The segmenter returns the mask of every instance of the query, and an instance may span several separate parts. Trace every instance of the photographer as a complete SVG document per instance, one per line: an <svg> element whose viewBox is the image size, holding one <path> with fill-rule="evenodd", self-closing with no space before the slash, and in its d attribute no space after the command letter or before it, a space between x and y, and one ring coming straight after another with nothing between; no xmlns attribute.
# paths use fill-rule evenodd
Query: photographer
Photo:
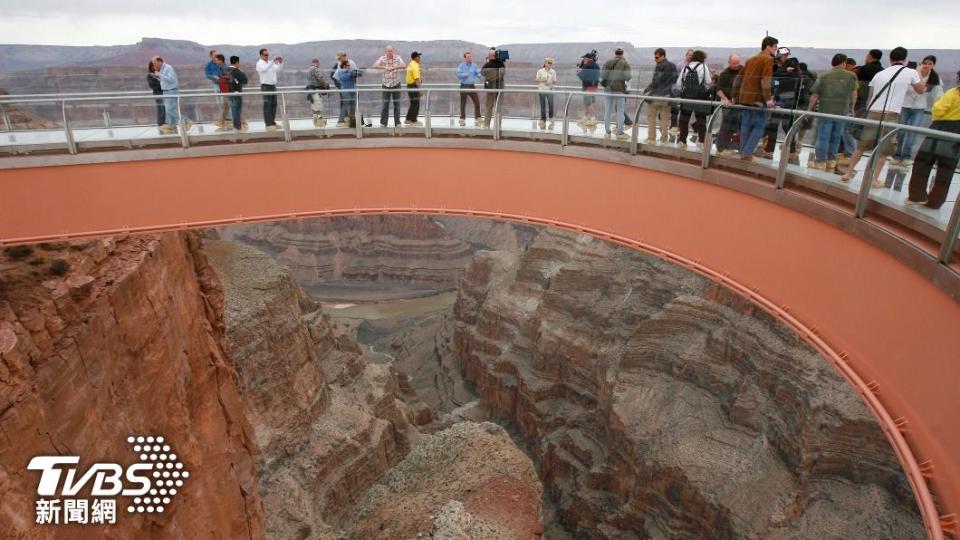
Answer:
<svg viewBox="0 0 960 540"><path fill-rule="evenodd" d="M597 63L597 50L592 50L591 52L584 55L578 64L577 76L582 84L582 90L585 92L597 92L600 78L600 69ZM584 118L577 122L581 127L593 129L596 125L596 119L593 108L596 98L593 96L583 96L583 104L585 109Z"/></svg>
<svg viewBox="0 0 960 540"><path fill-rule="evenodd" d="M269 55L268 49L264 48L259 51L259 58L256 64L256 69L260 79L261 87L261 91L266 92L275 92L279 73L283 67L283 59L280 55L276 57L270 62ZM265 129L269 131L275 131L281 129L276 124L275 119L277 104L277 97L274 93L270 95L263 95L263 117L265 125Z"/></svg>
<svg viewBox="0 0 960 540"><path fill-rule="evenodd" d="M351 60L349 60L346 53L342 51L336 53L337 62L334 65L330 73L330 76L338 90L342 88L342 85L336 73L340 70L341 63L345 60L348 64L350 70L357 70L356 64ZM343 93L340 93L340 100L339 113L337 127L343 127L347 126L344 114L344 106L343 102L344 98Z"/></svg>
<svg viewBox="0 0 960 540"><path fill-rule="evenodd" d="M349 59L344 55L341 59L334 76L335 80L339 81L339 85L341 90L340 115L344 120L337 125L340 127L344 127L348 125L351 127L356 127L356 105L357 93L355 90L360 73Z"/></svg>
<svg viewBox="0 0 960 540"><path fill-rule="evenodd" d="M484 80L484 89L503 89L505 86L505 60L496 48L492 48L488 50L487 61L484 65L481 70ZM492 124L492 117L493 111L499 92L487 92L485 98L485 106L483 127L488 129Z"/></svg>

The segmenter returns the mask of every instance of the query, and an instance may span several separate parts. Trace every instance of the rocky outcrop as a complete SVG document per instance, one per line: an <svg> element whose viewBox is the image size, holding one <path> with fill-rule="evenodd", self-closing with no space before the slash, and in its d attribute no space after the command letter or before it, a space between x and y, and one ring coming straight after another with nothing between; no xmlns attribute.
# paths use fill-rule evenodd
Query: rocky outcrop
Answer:
<svg viewBox="0 0 960 540"><path fill-rule="evenodd" d="M339 534L329 521L333 514L348 506L407 453L416 415L399 398L400 377L389 365L365 365L360 349L351 339L335 334L329 320L292 280L288 272L266 254L243 244L213 241L206 243L210 259L224 283L228 347L240 373L243 401L262 452L258 463L259 488L267 518L267 535L277 538L330 538Z"/></svg>
<svg viewBox="0 0 960 540"><path fill-rule="evenodd" d="M407 295L412 290L439 290L455 288L462 272L473 252L473 248L465 242L449 234L439 225L427 217L415 216L370 216L298 220L231 227L219 230L223 239L238 241L258 248L273 256L288 269L296 282L311 292L318 291L325 295L337 296L333 290L345 295L349 284L361 284L361 292L373 292L372 297L384 298L390 290L402 289Z"/></svg>
<svg viewBox="0 0 960 540"><path fill-rule="evenodd" d="M0 258L0 488L0 538L166 538L173 534L185 537L261 538L264 532L262 507L257 490L254 435L245 417L235 371L225 350L222 318L223 292L194 234L174 233L68 244L41 244L26 259L16 260L9 251ZM163 435L192 475L162 514L127 514L128 497L117 497L117 523L113 526L34 526L39 474L25 468L33 455L79 455L84 466L94 462L134 463L135 459L125 438L139 434Z"/></svg>
<svg viewBox="0 0 960 540"><path fill-rule="evenodd" d="M463 422L437 433L420 437L406 458L397 464L352 507L338 515L348 538L413 538L422 535L440 539L534 539L542 536L541 507L542 488L530 459L513 443L503 428L495 424Z"/></svg>
<svg viewBox="0 0 960 540"><path fill-rule="evenodd" d="M437 216L432 219L442 226L450 235L461 239L478 249L501 251L516 251L525 249L536 234L538 229L533 226L493 219L471 218L451 216Z"/></svg>
<svg viewBox="0 0 960 540"><path fill-rule="evenodd" d="M579 537L616 538L795 538L799 537L921 538L924 531L909 488L895 457L871 414L833 369L784 325L700 276L658 259L584 236L544 230L524 253L480 252L465 272L455 309L454 354L485 407L518 430L535 458L548 495L558 506L562 523Z"/></svg>

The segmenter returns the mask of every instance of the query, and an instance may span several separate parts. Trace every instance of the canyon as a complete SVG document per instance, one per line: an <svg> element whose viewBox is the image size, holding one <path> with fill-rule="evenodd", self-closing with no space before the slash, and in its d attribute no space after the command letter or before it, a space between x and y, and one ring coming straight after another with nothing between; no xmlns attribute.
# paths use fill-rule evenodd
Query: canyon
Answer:
<svg viewBox="0 0 960 540"><path fill-rule="evenodd" d="M909 486L876 421L834 370L785 325L715 283L670 263L587 236L496 221L426 216L375 216L256 224L194 233L173 233L35 246L29 255L7 251L0 256L0 487L0 537L477 538L922 538L922 525ZM163 515L121 515L111 528L33 526L37 476L24 466L34 454L76 454L129 464L122 441L128 434L161 433L175 444L193 475Z"/></svg>

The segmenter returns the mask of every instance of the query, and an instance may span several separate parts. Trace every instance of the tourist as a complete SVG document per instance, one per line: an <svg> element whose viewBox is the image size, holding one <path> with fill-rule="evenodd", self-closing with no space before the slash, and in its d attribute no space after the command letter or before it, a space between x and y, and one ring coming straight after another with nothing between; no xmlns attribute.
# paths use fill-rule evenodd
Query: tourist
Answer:
<svg viewBox="0 0 960 540"><path fill-rule="evenodd" d="M889 54L891 65L874 76L871 81L867 107L867 119L888 124L898 124L899 117L908 88L912 86L919 94L925 92L925 84L916 70L908 68L905 64L908 52L904 47L896 47ZM855 167L865 151L872 150L879 153L880 157L887 157L894 153L896 145L896 133L882 147L876 148L880 140L890 129L881 129L877 126L864 126L862 133L848 169L841 179L845 182L851 180L855 172ZM875 159L873 175L873 187L883 187L883 182L878 178L884 159Z"/></svg>
<svg viewBox="0 0 960 540"><path fill-rule="evenodd" d="M160 56L153 56L153 62L155 67L155 71L152 75L159 80L164 97L164 105L166 113L166 125L158 127L161 134L172 134L177 133L177 126L181 124L181 116L179 112L177 96L178 92L178 79L175 71L173 67L165 62ZM188 118L184 115L182 122L182 126L186 133L189 131L192 125Z"/></svg>
<svg viewBox="0 0 960 540"><path fill-rule="evenodd" d="M382 101L380 121L380 127L387 127L391 100L393 103L393 109L394 127L400 127L400 119L401 77L406 64L395 52L394 47L389 45L385 47L385 53L373 64L372 68L382 70Z"/></svg>
<svg viewBox="0 0 960 540"><path fill-rule="evenodd" d="M675 139L679 132L678 125L679 116L681 109L680 105L676 103L671 103L671 126L670 133L673 137ZM685 53L683 62L677 65L678 73L682 73L684 68L690 63L694 50L692 49L687 49ZM680 97L680 88L675 80L671 93L673 97Z"/></svg>
<svg viewBox="0 0 960 540"><path fill-rule="evenodd" d="M728 59L728 67L719 74L717 85L717 95L723 107L721 123L717 138L716 144L719 155L724 156L730 156L736 153L738 147L733 139L739 131L740 116L738 110L732 107L736 102L736 97L733 92L734 83L742 68L740 56L732 53Z"/></svg>
<svg viewBox="0 0 960 540"><path fill-rule="evenodd" d="M646 96L669 98L678 76L678 70L674 63L667 60L666 51L662 48L657 48L654 53L654 59L656 64L651 82L642 92ZM669 135L671 108L670 103L665 101L648 101L646 105L647 109L647 135L646 140L648 144L653 144L656 140L657 123L659 118L660 143L667 143Z"/></svg>
<svg viewBox="0 0 960 540"><path fill-rule="evenodd" d="M870 84L875 75L883 71L882 60L882 51L878 49L872 49L866 54L863 65L856 68L856 73L859 81L858 88L858 98L855 112L859 115L864 113L866 109L867 101L870 90Z"/></svg>
<svg viewBox="0 0 960 540"><path fill-rule="evenodd" d="M857 77L845 68L846 54L836 53L831 62L833 69L819 77L812 87L808 110L813 111L819 106L819 112L839 116L852 115L857 95ZM815 147L815 159L811 168L833 172L837 165L837 154L846 129L846 123L839 120L820 118L817 123L817 133Z"/></svg>
<svg viewBox="0 0 960 540"><path fill-rule="evenodd" d="M846 124L843 135L842 136L841 147L837 154L837 168L835 172L842 174L846 169L849 164L849 160L854 152L856 147L856 139L852 133L859 132L859 125ZM856 78L859 69L854 58L848 56L844 66L847 71L853 73ZM854 114L857 114L855 109Z"/></svg>
<svg viewBox="0 0 960 540"><path fill-rule="evenodd" d="M681 71L676 82L681 87L681 97L685 99L702 100L707 98L707 92L712 82L711 75L705 64L707 54L701 50L696 50L691 56L691 60ZM694 119L693 126L698 136L698 148L702 149L706 126L706 117L709 113L710 105L682 104L678 123L678 145L686 147L691 115Z"/></svg>
<svg viewBox="0 0 960 540"><path fill-rule="evenodd" d="M157 70L153 60L149 60L148 63L148 69L147 82L152 91L153 95L162 96L163 92L161 87L161 83L156 75ZM158 127L164 126L166 123L166 113L162 97L155 100ZM163 134L163 129L159 131Z"/></svg>
<svg viewBox="0 0 960 540"><path fill-rule="evenodd" d="M356 87L358 75L358 71L347 57L343 55L337 71L335 73L335 78L340 82L341 96L341 113L344 119L344 126L356 127L357 117L356 110L357 96Z"/></svg>
<svg viewBox="0 0 960 540"><path fill-rule="evenodd" d="M577 77L581 82L583 91L589 93L594 93L598 91L600 76L600 69L597 63L596 51L592 51L583 56L578 66ZM590 95L583 96L584 116L581 120L576 123L582 127L590 129L595 128L596 124L596 116L594 112L595 97Z"/></svg>
<svg viewBox="0 0 960 540"><path fill-rule="evenodd" d="M340 70L340 66L343 61L347 61L348 63L349 69L356 71L357 69L356 65L353 61L349 59L347 53L343 51L338 51L336 55L337 60L330 73L330 76L338 90L342 88L342 86L337 76L337 72ZM346 111L343 93L339 93L340 98L338 120L337 127L343 127L347 126L346 117Z"/></svg>
<svg viewBox="0 0 960 540"><path fill-rule="evenodd" d="M243 103L241 94L244 85L248 83L248 77L241 69L239 64L240 60L238 56L234 55L230 57L230 64L225 73L228 80L228 90L231 94L229 98L230 102L233 127L235 131L247 131L247 123L241 120Z"/></svg>
<svg viewBox="0 0 960 540"><path fill-rule="evenodd" d="M408 95L410 103L407 112L405 125L420 126L423 124L418 121L420 98L420 93L418 90L422 85L420 61L422 56L419 52L415 51L411 54L411 60L406 69L406 83L409 90Z"/></svg>
<svg viewBox="0 0 960 540"><path fill-rule="evenodd" d="M209 59L204 69L204 75L212 84L214 93L220 93L220 80L222 75L225 70L225 60L221 60L224 56L218 54L217 50L211 50L208 55ZM221 96L215 98L217 104L222 110L224 102ZM219 127L224 127L226 124L222 122L214 122Z"/></svg>
<svg viewBox="0 0 960 540"><path fill-rule="evenodd" d="M909 196L908 203L923 204L932 209L939 209L946 199L954 172L960 158L960 143L941 140L934 137L926 137L921 145L914 164L909 186ZM955 86L936 101L932 108L933 122L929 128L960 135L960 86ZM936 163L937 171L933 186L928 195L927 186L931 170ZM956 83L960 85L960 72L958 72Z"/></svg>
<svg viewBox="0 0 960 540"><path fill-rule="evenodd" d="M760 140L766 127L766 110L773 107L772 82L774 63L773 57L777 50L778 40L770 35L762 40L760 52L749 59L741 71L735 82L733 92L739 105L750 108L741 111L740 146L740 159L744 161L753 161L753 152Z"/></svg>
<svg viewBox="0 0 960 540"><path fill-rule="evenodd" d="M497 90L505 88L505 62L499 58L495 48L488 49L487 61L481 69L484 80L484 88L490 90ZM484 116L483 127L488 128L494 125L492 116L499 92L487 92L485 98Z"/></svg>
<svg viewBox="0 0 960 540"><path fill-rule="evenodd" d="M271 61L269 58L269 53L268 49L264 48L259 50L259 58L256 64L256 68L260 81L260 88L262 92L275 92L278 80L278 75L283 67L283 58L279 55ZM267 94L262 96L263 106L263 118L266 130L275 131L281 129L276 124L275 119L277 104L277 98L276 94Z"/></svg>
<svg viewBox="0 0 960 540"><path fill-rule="evenodd" d="M457 69L456 75L459 81L461 90L460 95L460 111L459 124L461 127L465 126L466 102L468 98L473 102L475 113L475 125L480 127L482 120L479 98L477 92L467 92L463 89L474 89L481 76L480 67L473 61L472 52L465 52L463 55L464 61L460 63Z"/></svg>
<svg viewBox="0 0 960 540"><path fill-rule="evenodd" d="M604 127L607 136L615 135L611 132L611 114L615 115L616 123L615 136L619 139L628 139L629 137L624 131L624 114L626 99L618 94L625 96L628 91L628 84L632 77L630 65L624 57L624 50L619 47L614 50L614 57L606 62L601 70L600 83L607 93L604 103Z"/></svg>
<svg viewBox="0 0 960 540"><path fill-rule="evenodd" d="M918 94L912 87L908 88L900 118L900 124L909 126L918 127L922 125L925 119L925 115L931 110L932 106L943 94L943 90L939 76L934 69L937 57L930 55L924 58L919 67L918 72L926 86L926 91ZM908 167L912 158L917 134L911 131L903 131L899 136L899 142L891 164L893 166Z"/></svg>
<svg viewBox="0 0 960 540"><path fill-rule="evenodd" d="M219 128L215 131L225 131L229 129L228 124L230 116L230 104L229 100L225 100L221 97L217 97L220 107L220 114L218 120L213 123ZM218 80L218 93L224 94L229 92L229 85L226 74L226 60L223 54L218 53L215 55L216 65L222 69L219 70L220 74Z"/></svg>
<svg viewBox="0 0 960 540"><path fill-rule="evenodd" d="M540 107L540 117L539 126L541 130L547 127L547 119L550 122L549 129L553 130L554 122L554 96L552 92L557 80L557 75L553 67L555 61L551 58L545 58L542 69L539 69L535 77L539 92L538 95Z"/></svg>
<svg viewBox="0 0 960 540"><path fill-rule="evenodd" d="M793 123L794 117L792 113L782 113L778 110L786 110L792 111L797 108L800 97L801 74L798 60L790 57L791 53L790 49L786 47L779 47L775 57L773 84L774 105L777 110L771 112L765 131L766 142L761 155L766 159L773 159L779 132L782 126L784 134L789 130ZM795 137L791 142L789 159L791 163L799 164L799 157L797 151L797 141Z"/></svg>
<svg viewBox="0 0 960 540"><path fill-rule="evenodd" d="M311 65L308 69L306 90L314 90L307 95L307 99L311 106L311 110L313 115L313 122L316 127L326 127L326 121L323 115L324 109L324 105L325 91L329 89L329 84L327 83L320 67L320 61L318 57L311 60Z"/></svg>

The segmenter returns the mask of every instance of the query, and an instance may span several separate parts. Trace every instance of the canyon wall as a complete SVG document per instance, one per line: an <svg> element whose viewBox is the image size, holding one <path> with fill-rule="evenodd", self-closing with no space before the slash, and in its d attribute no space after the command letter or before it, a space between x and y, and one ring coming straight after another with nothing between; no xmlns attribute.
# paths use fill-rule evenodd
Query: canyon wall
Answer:
<svg viewBox="0 0 960 540"><path fill-rule="evenodd" d="M382 298L391 290L400 289L407 294L418 289L429 291L455 288L462 272L474 250L469 244L447 233L442 226L425 216L365 216L298 220L238 226L219 229L221 238L251 245L269 253L288 269L296 282L311 292L318 290L325 294L338 285L360 283L364 292L374 291L370 298Z"/></svg>
<svg viewBox="0 0 960 540"><path fill-rule="evenodd" d="M225 351L222 317L223 292L193 234L170 233L98 241L36 245L28 259L17 260L8 249L0 258L0 536L4 538L262 538L265 519L257 488L254 434L245 416L233 365ZM192 475L162 514L127 514L128 497L117 497L117 524L109 527L34 525L39 473L25 469L35 455L78 455L84 468L95 462L133 463L137 459L125 439L131 435L161 435L169 442Z"/></svg>
<svg viewBox="0 0 960 540"><path fill-rule="evenodd" d="M560 519L576 536L606 538L922 538L923 528L909 486L881 430L862 402L829 365L781 323L726 290L677 266L585 236L544 230L524 253L480 252L465 272L456 304L453 352L484 406L519 432L538 464L546 492L559 508Z"/></svg>

